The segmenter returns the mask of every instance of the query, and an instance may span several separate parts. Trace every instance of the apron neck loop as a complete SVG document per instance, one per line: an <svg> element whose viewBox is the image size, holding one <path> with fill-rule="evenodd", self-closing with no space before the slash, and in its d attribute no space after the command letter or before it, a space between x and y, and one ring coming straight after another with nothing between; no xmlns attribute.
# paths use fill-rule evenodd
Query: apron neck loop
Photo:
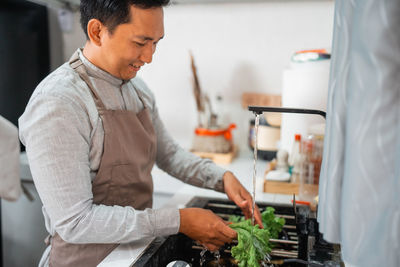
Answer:
<svg viewBox="0 0 400 267"><path fill-rule="evenodd" d="M99 112L102 111L106 110L106 108L103 102L102 102L90 80L84 65L82 61L79 57L79 56L78 52L75 52L72 56L69 61L70 66L78 73L82 80L84 80L88 86L90 90L95 103L97 108ZM135 85L134 84L134 89L143 105L143 106L146 110L147 106L145 102L144 98L140 91L138 89L137 90ZM121 86L129 82L129 79L128 81L124 80L121 85Z"/></svg>
<svg viewBox="0 0 400 267"><path fill-rule="evenodd" d="M141 93L135 86L133 86L138 96L140 101L142 102L144 109L148 108L147 107L147 106Z"/></svg>
<svg viewBox="0 0 400 267"><path fill-rule="evenodd" d="M82 80L84 80L88 86L90 90L96 106L99 111L101 110L105 110L106 109L104 104L101 100L93 86L90 80L84 65L79 56L78 52L75 52L69 61L69 63L72 69L73 69L78 73Z"/></svg>

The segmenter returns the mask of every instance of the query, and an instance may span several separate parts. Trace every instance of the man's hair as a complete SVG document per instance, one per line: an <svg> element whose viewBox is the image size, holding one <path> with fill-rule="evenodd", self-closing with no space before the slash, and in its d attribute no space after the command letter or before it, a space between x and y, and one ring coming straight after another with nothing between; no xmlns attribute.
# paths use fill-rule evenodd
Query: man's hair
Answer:
<svg viewBox="0 0 400 267"><path fill-rule="evenodd" d="M130 22L130 9L131 5L135 5L136 7L144 9L148 9L158 7L162 7L168 5L170 0L80 0L80 12L81 16L80 20L82 28L88 40L89 39L87 31L87 27L89 20L94 18L97 19L107 27L109 32L112 34L115 29L118 25Z"/></svg>

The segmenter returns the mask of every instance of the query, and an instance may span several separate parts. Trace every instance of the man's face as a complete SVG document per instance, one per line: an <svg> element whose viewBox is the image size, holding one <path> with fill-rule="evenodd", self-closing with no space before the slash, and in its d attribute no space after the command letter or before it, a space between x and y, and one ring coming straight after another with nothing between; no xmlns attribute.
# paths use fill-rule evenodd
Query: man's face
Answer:
<svg viewBox="0 0 400 267"><path fill-rule="evenodd" d="M128 80L134 78L141 67L146 63L150 63L158 42L164 36L163 13L163 8L141 9L131 5L130 14L131 19L129 23L118 25L111 35L107 30L101 37L101 55L102 67L108 72L119 79Z"/></svg>

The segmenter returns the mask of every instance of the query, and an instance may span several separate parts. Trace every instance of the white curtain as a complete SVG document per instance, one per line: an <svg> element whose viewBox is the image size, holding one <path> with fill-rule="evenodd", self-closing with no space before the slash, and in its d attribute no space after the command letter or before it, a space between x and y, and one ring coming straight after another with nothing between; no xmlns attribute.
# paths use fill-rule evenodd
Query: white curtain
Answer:
<svg viewBox="0 0 400 267"><path fill-rule="evenodd" d="M320 180L318 218L320 230L327 241L341 244L343 259L351 265L362 267L372 266L399 267L400 263L400 0L335 0L335 15L330 82L328 97L327 121L322 170Z"/></svg>

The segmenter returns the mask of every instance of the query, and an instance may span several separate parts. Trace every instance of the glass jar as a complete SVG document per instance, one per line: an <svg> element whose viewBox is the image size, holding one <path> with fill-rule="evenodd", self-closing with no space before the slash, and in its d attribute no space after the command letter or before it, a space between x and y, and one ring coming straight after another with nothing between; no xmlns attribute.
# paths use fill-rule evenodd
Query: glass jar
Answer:
<svg viewBox="0 0 400 267"><path fill-rule="evenodd" d="M311 134L307 138L301 142L300 172L300 176L299 195L300 200L306 201L313 202L318 193L319 176L320 174L322 160L323 146L323 136L315 135Z"/></svg>

